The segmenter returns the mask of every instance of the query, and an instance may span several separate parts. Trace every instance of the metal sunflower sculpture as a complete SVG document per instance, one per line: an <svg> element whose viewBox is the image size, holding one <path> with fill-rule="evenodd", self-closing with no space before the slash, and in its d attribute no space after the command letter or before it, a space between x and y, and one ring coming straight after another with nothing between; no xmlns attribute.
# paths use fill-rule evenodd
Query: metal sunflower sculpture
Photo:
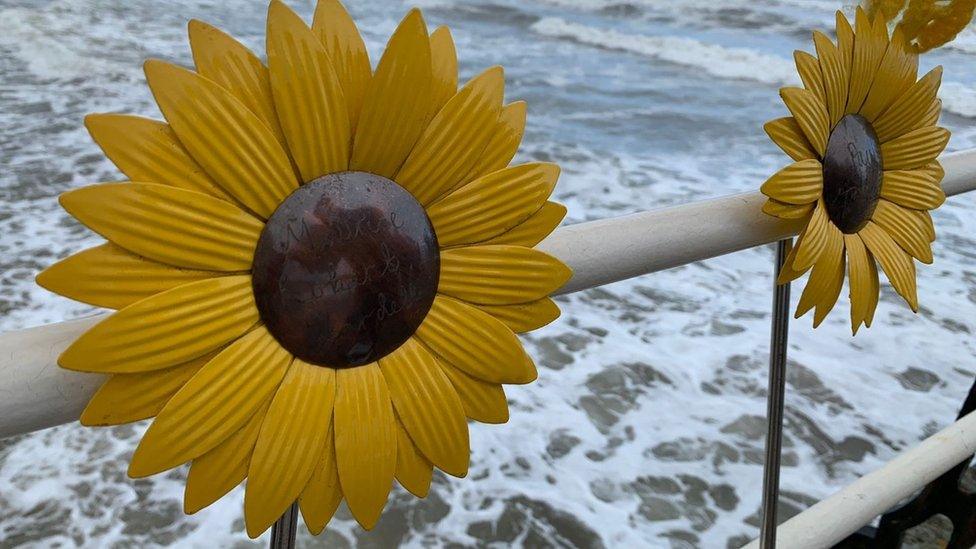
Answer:
<svg viewBox="0 0 976 549"><path fill-rule="evenodd" d="M777 282L786 283L812 270L796 311L797 318L814 308L814 327L818 326L833 307L841 291L847 269L850 288L852 330L855 334L862 323L870 327L879 297L878 262L894 288L917 313L918 304L914 260L931 263L935 232L929 212L946 200L940 185L944 173L937 159L949 140L949 131L936 125L942 105L937 95L943 69L937 67L917 81L918 56L897 27L889 37L883 16L870 20L863 10L857 9L854 30L841 12L837 13L837 44L819 32L813 33L817 57L798 50L794 57L804 88L782 88L781 95L792 116L767 122L765 129L774 142L795 161L769 178L760 189L769 198L762 211L783 219L803 219L805 224Z"/></svg>
<svg viewBox="0 0 976 549"><path fill-rule="evenodd" d="M488 423L505 423L509 415L502 384L533 382L537 370L515 335L550 323L560 312L548 296L571 276L566 265L532 248L559 224L566 209L548 200L560 171L551 163L507 166L518 148L525 122L525 103L503 104L502 68L489 68L458 90L454 43L446 27L429 35L420 11L410 11L393 34L374 72L355 24L336 0L321 0L311 28L281 2L271 2L268 18L267 65L233 38L197 20L188 25L196 72L159 61L145 63L146 79L167 122L124 115L92 115L85 120L93 138L131 181L88 186L62 194L61 204L72 216L110 241L61 261L37 276L40 285L75 300L119 310L81 336L58 359L64 369L111 374L82 415L84 425L114 425L156 416L130 461L129 476L144 477L190 462L184 506L190 514L212 503L247 478L244 518L251 537L261 534L297 499L310 532L320 533L343 498L364 529L375 525L395 478L412 494L426 496L434 466L454 476L465 476L470 456L466 418Z"/></svg>

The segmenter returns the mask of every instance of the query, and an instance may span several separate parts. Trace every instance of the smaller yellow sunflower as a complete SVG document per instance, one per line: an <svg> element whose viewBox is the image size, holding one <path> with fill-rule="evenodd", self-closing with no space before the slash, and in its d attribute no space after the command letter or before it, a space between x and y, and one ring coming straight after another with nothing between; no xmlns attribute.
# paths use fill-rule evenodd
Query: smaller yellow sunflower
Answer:
<svg viewBox="0 0 976 549"><path fill-rule="evenodd" d="M166 122L113 113L85 119L93 138L131 181L92 185L62 194L61 204L75 218L110 241L59 262L37 276L39 285L82 302L118 310L74 341L58 359L63 368L110 375L80 417L85 425L113 425L155 417L131 459L129 476L146 477L190 462L184 502L188 514L204 508L247 479L244 512L248 535L259 536L297 499L310 532L321 532L343 499L364 529L375 526L395 479L415 496L426 496L434 467L464 477L470 460L467 419L500 424L509 418L503 384L532 382L538 373L516 335L545 325L560 314L549 295L572 274L560 261L533 248L561 222L566 208L549 200L560 170L554 164L532 163L508 167L522 139L526 113L523 101L505 105L502 67L489 68L458 89L457 59L451 33L443 26L430 34L419 10L412 10L395 30L374 72L357 27L337 0L320 0L311 28L281 2L273 0L268 12L267 65L232 37L197 20L188 25L195 72L157 60L145 63L146 78Z"/></svg>
<svg viewBox="0 0 976 549"><path fill-rule="evenodd" d="M805 219L805 223L777 281L782 285L813 269L796 310L796 318L815 308L814 327L818 326L832 308L841 292L846 270L849 276L852 330L855 335L861 323L870 327L879 297L878 262L894 288L917 313L918 305L914 260L931 263L935 232L929 211L938 207L946 200L940 185L944 173L937 159L947 144L949 132L937 125L942 103L937 97L943 68L937 67L917 81L918 56L896 27L890 38L883 16L870 19L860 7L856 13L854 30L840 11L836 14L837 44L820 32L813 33L817 57L798 50L794 57L804 88L786 87L779 92L792 116L769 121L764 128L773 141L795 161L769 178L760 189L769 198L762 211L783 219Z"/></svg>

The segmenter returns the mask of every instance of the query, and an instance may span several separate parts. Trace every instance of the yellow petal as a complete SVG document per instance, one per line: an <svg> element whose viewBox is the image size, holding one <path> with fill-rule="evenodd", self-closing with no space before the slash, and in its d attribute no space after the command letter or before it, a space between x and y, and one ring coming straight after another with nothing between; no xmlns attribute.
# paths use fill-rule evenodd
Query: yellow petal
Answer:
<svg viewBox="0 0 976 549"><path fill-rule="evenodd" d="M353 20L338 0L318 0L313 18L312 30L325 48L342 89L348 111L349 126L353 132L357 125L367 87L372 76L372 72L367 49L361 36Z"/></svg>
<svg viewBox="0 0 976 549"><path fill-rule="evenodd" d="M480 242L497 236L516 227L540 210L554 189L559 173L558 165L546 163L532 163L499 170L468 183L440 199L427 208L427 213L434 228L440 246L445 247Z"/></svg>
<svg viewBox="0 0 976 549"><path fill-rule="evenodd" d="M923 263L932 264L933 258L930 243L924 224L918 217L911 215L909 211L896 204L883 199L878 201L877 206L872 216L872 221L882 228L904 250Z"/></svg>
<svg viewBox="0 0 976 549"><path fill-rule="evenodd" d="M196 70L199 74L223 87L271 130L278 142L285 147L284 134L279 123L273 100L268 69L254 53L234 38L217 28L204 22L194 19L188 23L189 39Z"/></svg>
<svg viewBox="0 0 976 549"><path fill-rule="evenodd" d="M859 111L870 89L879 65L887 47L887 36L886 31L882 26L880 35L876 34L870 20L865 12L858 7L855 18L855 35L849 91L846 113L855 113Z"/></svg>
<svg viewBox="0 0 976 549"><path fill-rule="evenodd" d="M844 242L843 233L832 224L828 224L825 246L815 263L808 282L802 293L795 316L798 318L816 306L816 311L814 321L814 328L819 325L833 306L839 295L843 284L844 274Z"/></svg>
<svg viewBox="0 0 976 549"><path fill-rule="evenodd" d="M36 282L42 287L69 298L96 306L120 309L145 298L183 284L216 276L220 273L176 268L149 260L129 252L111 243L105 243L70 256L52 265L37 275Z"/></svg>
<svg viewBox="0 0 976 549"><path fill-rule="evenodd" d="M896 27L878 69L866 98L860 109L859 113L872 122L892 104L895 99L903 95L916 81L918 65L918 56L912 51L912 47L903 39L900 29Z"/></svg>
<svg viewBox="0 0 976 549"><path fill-rule="evenodd" d="M835 12L835 24L837 39L837 48L839 52L845 80L845 86L843 92L845 103L848 95L848 81L851 69L855 36L854 31L850 23L841 11L839 10Z"/></svg>
<svg viewBox="0 0 976 549"><path fill-rule="evenodd" d="M458 368L479 379L494 383L529 383L535 379L535 371L529 369L525 361L525 353L516 335L500 321L470 305L443 295L437 295L427 316L416 332L416 336L444 363Z"/></svg>
<svg viewBox="0 0 976 549"><path fill-rule="evenodd" d="M944 203L946 196L939 183L941 177L935 180L935 174L921 169L919 170L893 170L884 172L881 193L882 197L907 208L922 210L935 209Z"/></svg>
<svg viewBox="0 0 976 549"><path fill-rule="evenodd" d="M430 44L425 24L419 10L413 9L408 13L392 36L375 72L366 89L362 108L354 139L350 168L392 178L408 156L426 126L431 84L431 63Z"/></svg>
<svg viewBox="0 0 976 549"><path fill-rule="evenodd" d="M562 286L572 275L571 270L554 257L534 249L508 245L497 245L478 246L442 250L440 278L438 292L474 303L494 305L524 303L545 297Z"/></svg>
<svg viewBox="0 0 976 549"><path fill-rule="evenodd" d="M244 271L250 269L255 246L264 225L257 219L232 204L204 194L159 184L137 183L105 183L75 189L62 194L59 199L62 206L82 223L107 239L133 253L174 266L217 271Z"/></svg>
<svg viewBox="0 0 976 549"><path fill-rule="evenodd" d="M215 502L244 481L247 475L252 453L270 402L269 397L247 422L244 426L213 449L193 460L187 476L184 497L184 513L193 514Z"/></svg>
<svg viewBox="0 0 976 549"><path fill-rule="evenodd" d="M502 424L507 422L509 418L509 413L506 396L502 385L488 382L477 379L452 366L448 365L441 360L440 364L457 391L467 417L472 420L490 424Z"/></svg>
<svg viewBox="0 0 976 549"><path fill-rule="evenodd" d="M815 206L814 202L802 205L796 205L784 203L773 199L769 199L763 204L762 211L766 214L785 219L797 219L802 218L810 214Z"/></svg>
<svg viewBox="0 0 976 549"><path fill-rule="evenodd" d="M151 60L144 64L147 80L160 109L182 143L194 158L222 188L258 215L267 218L298 185L287 154L267 125L224 88L214 82L185 69L157 60Z"/></svg>
<svg viewBox="0 0 976 549"><path fill-rule="evenodd" d="M122 424L149 418L155 416L169 400L213 355L209 354L205 356L175 367L145 373L112 375L99 389L91 399L80 417L80 422L87 426L101 426Z"/></svg>
<svg viewBox="0 0 976 549"><path fill-rule="evenodd" d="M918 222L923 228L929 242L934 242L936 238L935 228L929 211L913 210L908 209L904 211L908 214L918 219Z"/></svg>
<svg viewBox="0 0 976 549"><path fill-rule="evenodd" d="M459 185L478 159L487 144L500 112L504 89L504 78L502 68L497 66L488 69L471 80L450 99L431 121L396 176L396 181L411 193L421 204L428 205Z"/></svg>
<svg viewBox="0 0 976 549"><path fill-rule="evenodd" d="M817 153L806 137L802 130L793 117L784 117L767 122L764 126L764 129L774 143L795 161L814 159L818 157Z"/></svg>
<svg viewBox="0 0 976 549"><path fill-rule="evenodd" d="M823 168L820 162L814 159L810 159L797 162L782 169L768 179L761 187L762 193L778 201L798 205L804 205L816 202L820 198L823 188Z"/></svg>
<svg viewBox="0 0 976 549"><path fill-rule="evenodd" d="M136 116L119 114L92 114L85 117L85 125L95 142L99 145L106 155L130 180L163 184L208 194L226 200L233 200L204 170L189 154L166 123Z"/></svg>
<svg viewBox="0 0 976 549"><path fill-rule="evenodd" d="M858 234L872 255L877 259L895 290L905 299L913 311L917 312L918 306L915 272L915 267L911 257L897 245L893 239L878 225L870 221Z"/></svg>
<svg viewBox="0 0 976 549"><path fill-rule="evenodd" d="M145 477L171 468L198 457L214 448L246 424L278 386L292 361L292 356L279 345L264 327L258 327L223 350L200 370L166 405L146 432L132 458L128 473L133 478Z"/></svg>
<svg viewBox="0 0 976 549"><path fill-rule="evenodd" d="M445 26L439 26L430 36L430 41L432 68L431 103L427 119L432 119L457 91L458 81L458 64L455 44L449 28Z"/></svg>
<svg viewBox="0 0 976 549"><path fill-rule="evenodd" d="M516 101L503 107L497 121L491 137L478 159L463 180L470 181L489 173L505 168L515 156L523 136L526 120L526 103L522 101Z"/></svg>
<svg viewBox="0 0 976 549"><path fill-rule="evenodd" d="M805 228L799 235L794 245L790 247L789 253L787 255L777 277L776 282L777 285L789 283L797 279L812 267L808 266L802 270L795 269L795 259L797 251L801 246L806 230Z"/></svg>
<svg viewBox="0 0 976 549"><path fill-rule="evenodd" d="M292 157L297 165L303 181L308 182L327 174L347 170L351 135L346 104L338 78L320 41L296 14L282 2L273 0L269 6L267 40L267 47L271 84L276 110Z"/></svg>
<svg viewBox="0 0 976 549"><path fill-rule="evenodd" d="M862 322L870 325L879 297L879 287L877 267L873 257L869 254L858 234L845 234L844 239L848 262L849 284L851 307L851 321L852 333L856 334Z"/></svg>
<svg viewBox="0 0 976 549"><path fill-rule="evenodd" d="M467 425L461 403L455 390L433 356L422 344L409 339L394 352L380 359L379 364L387 383L397 416L414 442L426 458L439 468L452 475L462 477L467 474L469 459L469 445Z"/></svg>
<svg viewBox="0 0 976 549"><path fill-rule="evenodd" d="M926 126L933 126L937 124L941 115L942 105L942 101L939 99L935 99L929 106L924 116L919 121L916 126L910 129L915 129Z"/></svg>
<svg viewBox="0 0 976 549"><path fill-rule="evenodd" d="M113 314L90 329L73 342L60 356L59 363L62 367L72 370L111 373L134 373L161 369L187 362L219 348L242 334L258 321L258 312L254 304L250 275L237 275L204 280L183 285L140 301Z"/></svg>
<svg viewBox="0 0 976 549"><path fill-rule="evenodd" d="M315 470L301 495L299 503L301 512L309 531L314 535L318 535L325 527L333 516L342 498L342 493L337 470L335 450L334 421L330 426L326 435L323 448Z"/></svg>
<svg viewBox="0 0 976 549"><path fill-rule="evenodd" d="M813 93L819 102L826 104L827 99L823 75L817 58L804 51L798 50L794 50L794 58L798 73L805 88Z"/></svg>
<svg viewBox="0 0 976 549"><path fill-rule="evenodd" d="M820 157L824 154L829 131L829 118L824 104L818 100L814 93L804 89L787 87L780 90L780 95L809 142Z"/></svg>
<svg viewBox="0 0 976 549"><path fill-rule="evenodd" d="M340 484L350 510L363 529L371 530L385 505L393 481L396 462L396 426L389 390L378 365L371 364L337 371L337 392L335 406L335 447Z"/></svg>
<svg viewBox="0 0 976 549"><path fill-rule="evenodd" d="M840 51L822 32L813 32L814 40L824 81L827 108L829 116L829 125L831 129L844 114L847 99L849 84L849 77Z"/></svg>
<svg viewBox="0 0 976 549"><path fill-rule="evenodd" d="M921 123L929 114L928 108L933 105L941 82L942 67L938 66L928 73L898 98L894 102L872 125L878 138L881 143L889 141L911 131L922 127Z"/></svg>
<svg viewBox="0 0 976 549"><path fill-rule="evenodd" d="M487 245L497 245L506 244L530 247L534 247L554 231L566 215L566 207L561 204L553 202L547 202L538 211L516 227L481 243Z"/></svg>
<svg viewBox="0 0 976 549"><path fill-rule="evenodd" d="M823 202L819 201L806 227L803 237L798 241L796 254L793 263L793 270L804 271L812 266L826 246L829 230L828 225L832 225L827 216Z"/></svg>
<svg viewBox="0 0 976 549"><path fill-rule="evenodd" d="M510 305L476 305L480 309L500 320L513 331L517 333L526 333L542 327L550 323L559 317L560 313L559 308L551 298L544 298L532 302Z"/></svg>
<svg viewBox="0 0 976 549"><path fill-rule="evenodd" d="M908 170L922 167L936 159L946 146L950 135L947 129L935 126L928 126L908 133L881 145L881 152L885 170Z"/></svg>
<svg viewBox="0 0 976 549"><path fill-rule="evenodd" d="M245 497L245 519L248 535L254 539L272 525L302 493L320 460L331 423L336 390L336 370L320 367L295 359L274 395L255 447L248 471L248 481Z"/></svg>
<svg viewBox="0 0 976 549"><path fill-rule="evenodd" d="M401 422L397 420L397 462L395 475L398 482L408 491L418 497L423 498L428 494L432 477L432 465L418 450L407 433Z"/></svg>

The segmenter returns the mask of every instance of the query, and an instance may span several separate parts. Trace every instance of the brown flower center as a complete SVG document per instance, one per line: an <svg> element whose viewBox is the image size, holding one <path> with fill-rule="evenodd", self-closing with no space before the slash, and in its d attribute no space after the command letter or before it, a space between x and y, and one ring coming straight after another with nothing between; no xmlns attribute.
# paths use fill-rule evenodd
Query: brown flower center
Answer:
<svg viewBox="0 0 976 549"><path fill-rule="evenodd" d="M843 232L848 234L855 233L866 225L873 213L880 195L883 168L879 141L870 123L862 115L848 114L841 119L830 134L823 160L823 197L827 213L832 222Z"/></svg>
<svg viewBox="0 0 976 549"><path fill-rule="evenodd" d="M253 263L253 289L260 316L267 328L283 347L306 362L334 368L347 368L370 363L392 352L412 335L426 316L436 293L440 266L438 240L423 207L404 189L387 178L364 172L345 172L325 175L300 187L286 199L270 217L258 241Z"/></svg>

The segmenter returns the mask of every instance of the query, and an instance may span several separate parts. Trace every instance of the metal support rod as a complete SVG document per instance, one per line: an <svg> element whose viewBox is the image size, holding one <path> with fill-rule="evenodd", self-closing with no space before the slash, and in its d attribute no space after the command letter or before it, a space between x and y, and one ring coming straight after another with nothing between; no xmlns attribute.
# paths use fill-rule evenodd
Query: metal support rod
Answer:
<svg viewBox="0 0 976 549"><path fill-rule="evenodd" d="M785 377L789 324L790 284L776 284L778 277L792 246L792 239L784 239L777 243L774 273L774 288L769 366L769 374L767 404L767 431L764 467L760 549L775 549L776 545L777 513L785 395Z"/></svg>
<svg viewBox="0 0 976 549"><path fill-rule="evenodd" d="M298 513L299 513L297 502L292 504L278 520L273 524L270 545L270 549L293 549L295 545Z"/></svg>

